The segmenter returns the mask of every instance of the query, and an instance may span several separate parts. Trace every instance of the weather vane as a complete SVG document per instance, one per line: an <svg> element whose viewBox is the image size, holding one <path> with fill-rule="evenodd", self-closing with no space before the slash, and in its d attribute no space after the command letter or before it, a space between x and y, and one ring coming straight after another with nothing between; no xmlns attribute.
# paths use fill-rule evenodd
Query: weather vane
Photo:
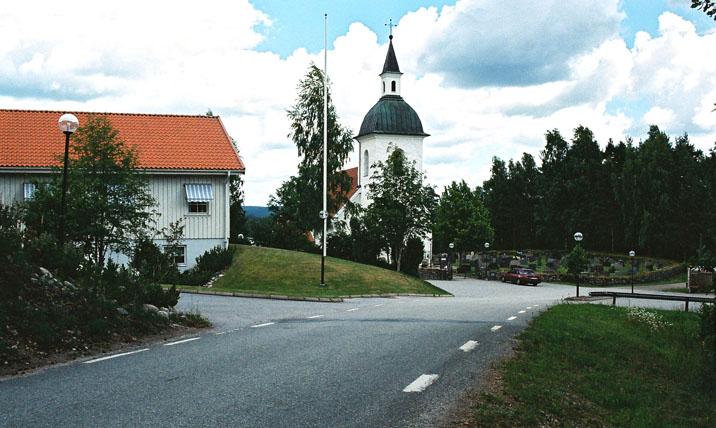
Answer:
<svg viewBox="0 0 716 428"><path fill-rule="evenodd" d="M392 23L392 18L391 20L390 18L389 23L383 25L390 27L389 28L390 33L389 38L391 39L393 38L392 31L393 27L397 27L398 25Z"/></svg>

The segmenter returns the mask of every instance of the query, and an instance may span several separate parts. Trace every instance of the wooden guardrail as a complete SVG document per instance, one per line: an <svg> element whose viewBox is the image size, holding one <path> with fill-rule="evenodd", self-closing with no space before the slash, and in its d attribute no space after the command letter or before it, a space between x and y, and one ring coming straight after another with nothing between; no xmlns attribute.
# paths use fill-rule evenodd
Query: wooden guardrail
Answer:
<svg viewBox="0 0 716 428"><path fill-rule="evenodd" d="M636 293L601 291L588 293L590 297L612 297L612 304L615 305L617 297L622 298L649 299L655 300L676 301L681 301L685 302L685 311L688 312L688 308L689 302L708 303L716 304L716 298L711 298L691 296L665 295L658 294Z"/></svg>

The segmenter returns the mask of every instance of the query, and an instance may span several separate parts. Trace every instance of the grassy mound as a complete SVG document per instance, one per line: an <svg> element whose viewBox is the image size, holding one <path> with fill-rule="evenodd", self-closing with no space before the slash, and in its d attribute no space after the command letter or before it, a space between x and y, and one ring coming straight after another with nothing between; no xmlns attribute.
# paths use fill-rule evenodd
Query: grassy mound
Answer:
<svg viewBox="0 0 716 428"><path fill-rule="evenodd" d="M447 295L448 293L422 280L389 270L331 257L325 259L325 287L320 286L321 259L320 255L271 248L237 245L233 264L222 277L217 280L211 290L310 297L332 297L348 295L394 293L407 293Z"/></svg>

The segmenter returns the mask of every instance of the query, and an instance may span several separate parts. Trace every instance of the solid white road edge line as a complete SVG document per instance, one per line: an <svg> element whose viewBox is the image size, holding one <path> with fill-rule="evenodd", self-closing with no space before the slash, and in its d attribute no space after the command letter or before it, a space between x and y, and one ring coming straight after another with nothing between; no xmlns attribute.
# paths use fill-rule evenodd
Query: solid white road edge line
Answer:
<svg viewBox="0 0 716 428"><path fill-rule="evenodd" d="M314 319L323 317L326 315L315 315L307 317L307 319Z"/></svg>
<svg viewBox="0 0 716 428"><path fill-rule="evenodd" d="M179 344L188 342L198 340L201 338L199 337L193 337L195 338L191 338L178 341L164 344L163 346L173 346Z"/></svg>
<svg viewBox="0 0 716 428"><path fill-rule="evenodd" d="M511 321L517 318L516 316L512 316L510 317L506 320Z"/></svg>
<svg viewBox="0 0 716 428"><path fill-rule="evenodd" d="M471 351L477 347L479 343L476 341L470 340L460 347L459 349L466 353Z"/></svg>
<svg viewBox="0 0 716 428"><path fill-rule="evenodd" d="M92 360L86 361L84 361L85 364L89 364L98 362L123 356L125 356L142 352L150 350L148 349L150 348L146 348L138 350L117 354L103 357Z"/></svg>
<svg viewBox="0 0 716 428"><path fill-rule="evenodd" d="M350 312L358 310L360 308L351 308L353 309L348 309L347 312Z"/></svg>
<svg viewBox="0 0 716 428"><path fill-rule="evenodd" d="M269 326L274 324L274 322L267 322L269 323L265 323L251 326L251 328L257 328L262 327Z"/></svg>
<svg viewBox="0 0 716 428"><path fill-rule="evenodd" d="M435 374L426 375L428 374L423 374L410 384L402 390L405 392L421 392L425 390L429 386L440 376Z"/></svg>
<svg viewBox="0 0 716 428"><path fill-rule="evenodd" d="M494 332L500 329L503 326L497 325L496 325L491 328L492 333L493 332Z"/></svg>

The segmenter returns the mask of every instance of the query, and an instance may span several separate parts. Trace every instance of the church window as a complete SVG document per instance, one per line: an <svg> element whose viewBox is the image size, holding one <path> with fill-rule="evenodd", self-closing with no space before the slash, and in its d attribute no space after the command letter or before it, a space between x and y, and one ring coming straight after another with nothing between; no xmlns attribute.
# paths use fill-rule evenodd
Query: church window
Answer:
<svg viewBox="0 0 716 428"><path fill-rule="evenodd" d="M363 176L365 176L367 177L369 173L369 154L367 150L366 149L364 153L363 164Z"/></svg>
<svg viewBox="0 0 716 428"><path fill-rule="evenodd" d="M383 81L382 84L383 89L383 93L385 93L386 89L385 88L385 81Z"/></svg>
<svg viewBox="0 0 716 428"><path fill-rule="evenodd" d="M396 92L396 81L392 81L391 84L391 88L392 92Z"/></svg>

